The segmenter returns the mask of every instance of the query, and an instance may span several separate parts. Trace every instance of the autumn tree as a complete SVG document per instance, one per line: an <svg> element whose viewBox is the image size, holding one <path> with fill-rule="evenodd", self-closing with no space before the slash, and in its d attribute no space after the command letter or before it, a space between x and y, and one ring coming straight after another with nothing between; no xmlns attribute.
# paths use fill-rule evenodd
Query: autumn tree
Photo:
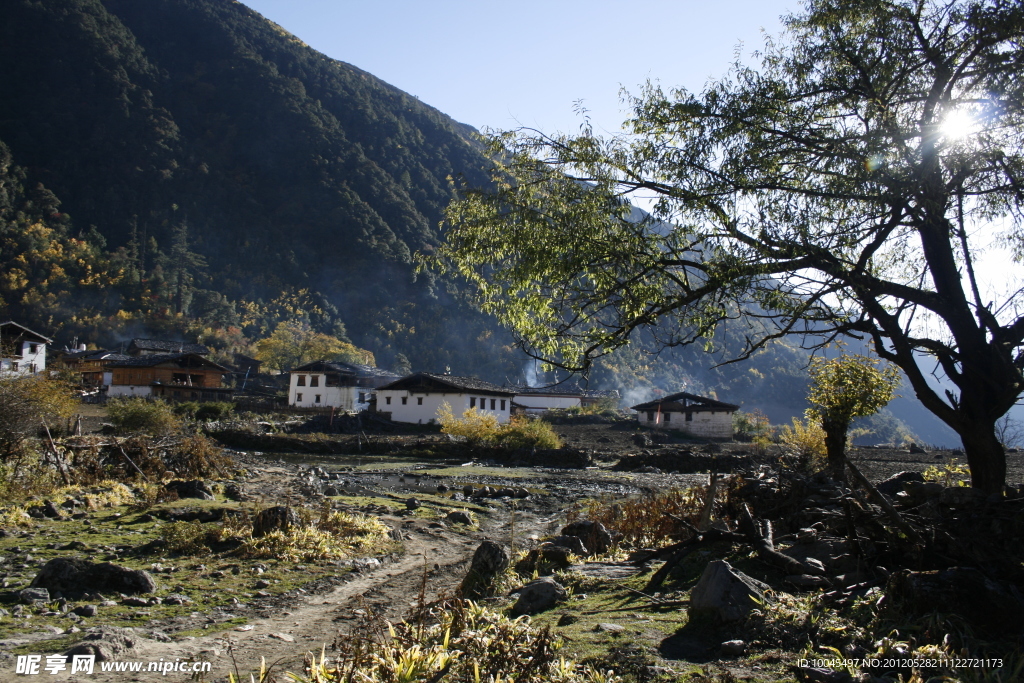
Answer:
<svg viewBox="0 0 1024 683"><path fill-rule="evenodd" d="M371 352L357 347L350 343L310 329L308 325L296 322L280 322L270 336L256 342L256 357L265 362L270 369L282 372L315 360L339 361L359 364L374 365L374 358Z"/></svg>
<svg viewBox="0 0 1024 683"><path fill-rule="evenodd" d="M867 417L876 413L894 398L896 389L900 383L900 376L897 368L888 364L879 365L879 360L859 355L843 355L836 358L816 357L812 359L810 369L811 385L807 400L811 405L807 412L808 418L818 421L824 431L828 470L833 476L839 478L843 472L848 435L852 421L856 418Z"/></svg>
<svg viewBox="0 0 1024 683"><path fill-rule="evenodd" d="M633 112L621 135L600 136L585 121L579 134L548 135L528 129L493 135L494 188L467 192L447 211L448 241L437 262L476 284L481 305L511 327L528 353L578 371L645 331L663 346L707 342L725 322L747 340L739 360L781 337L794 334L823 345L846 335L869 340L878 356L900 367L922 403L961 436L974 485L989 493L1003 490L1006 456L993 427L1024 390L1024 297L1011 286L1002 296L983 295L977 272L978 250L1002 239L1018 264L1024 252L1024 4L999 0L809 0L803 13L785 18L785 34L764 46L757 68L740 64L699 93L650 85L629 102ZM651 199L654 213L644 217L627 203L633 195ZM952 386L948 392L936 390L927 375L937 366Z"/></svg>

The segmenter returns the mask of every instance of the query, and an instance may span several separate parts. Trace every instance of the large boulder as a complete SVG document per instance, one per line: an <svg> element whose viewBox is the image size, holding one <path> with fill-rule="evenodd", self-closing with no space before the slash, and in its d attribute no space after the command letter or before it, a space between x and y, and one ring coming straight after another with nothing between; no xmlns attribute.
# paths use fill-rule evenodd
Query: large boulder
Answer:
<svg viewBox="0 0 1024 683"><path fill-rule="evenodd" d="M489 595L495 578L509 566L510 560L508 551L500 544L490 540L484 540L474 553L469 571L460 586L459 593L463 598L476 599Z"/></svg>
<svg viewBox="0 0 1024 683"><path fill-rule="evenodd" d="M691 592L690 605L690 615L708 617L717 622L732 622L742 620L766 598L767 585L735 569L725 560L717 560L709 563Z"/></svg>
<svg viewBox="0 0 1024 683"><path fill-rule="evenodd" d="M534 614L544 611L553 607L558 603L568 599L568 594L564 587L550 577L541 577L529 583L516 591L520 595L512 608L512 614L516 616L527 614Z"/></svg>
<svg viewBox="0 0 1024 683"><path fill-rule="evenodd" d="M613 541L611 535L601 522L586 520L571 523L562 529L561 534L578 537L589 551L587 555L600 555L607 551Z"/></svg>
<svg viewBox="0 0 1024 683"><path fill-rule="evenodd" d="M107 593L146 594L154 592L157 588L157 584L151 575L144 570L135 570L108 563L93 563L81 558L58 557L51 560L42 567L30 585L34 588L47 588L52 596L59 593L67 597L74 597L89 593Z"/></svg>
<svg viewBox="0 0 1024 683"><path fill-rule="evenodd" d="M253 524L253 537L260 537L276 530L287 532L290 528L301 526L301 521L296 511L289 506L275 506L258 512Z"/></svg>
<svg viewBox="0 0 1024 683"><path fill-rule="evenodd" d="M515 569L520 575L527 576L532 575L535 570L540 574L550 574L555 571L566 569L572 565L570 557L572 553L569 548L551 543L544 543L529 552L526 557L517 563Z"/></svg>
<svg viewBox="0 0 1024 683"><path fill-rule="evenodd" d="M89 633L80 641L64 652L65 657L71 657L75 655L94 655L97 661L108 661L118 658L138 645L142 638L131 629L106 626L100 626L89 629Z"/></svg>

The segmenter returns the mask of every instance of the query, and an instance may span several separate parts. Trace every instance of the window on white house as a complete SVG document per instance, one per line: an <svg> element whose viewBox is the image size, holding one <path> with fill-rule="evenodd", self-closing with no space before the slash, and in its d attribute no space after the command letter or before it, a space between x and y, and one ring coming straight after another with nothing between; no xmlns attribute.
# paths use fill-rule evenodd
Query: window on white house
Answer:
<svg viewBox="0 0 1024 683"><path fill-rule="evenodd" d="M417 405L423 405L423 397L417 397Z"/></svg>
<svg viewBox="0 0 1024 683"><path fill-rule="evenodd" d="M363 392L359 392L358 397L358 401L361 403L366 402L365 393Z"/></svg>
<svg viewBox="0 0 1024 683"><path fill-rule="evenodd" d="M302 402L303 398L303 394L301 393L297 393L296 396L296 401L297 403Z"/></svg>
<svg viewBox="0 0 1024 683"><path fill-rule="evenodd" d="M297 386L306 386L306 376L300 374L297 378Z"/></svg>
<svg viewBox="0 0 1024 683"><path fill-rule="evenodd" d="M671 413L667 412L664 415L664 422L669 422L671 417Z"/></svg>
<svg viewBox="0 0 1024 683"><path fill-rule="evenodd" d="M386 404L389 405L391 404L391 398L392 397L388 396L386 397L385 398Z"/></svg>
<svg viewBox="0 0 1024 683"><path fill-rule="evenodd" d="M310 377L310 386L313 387L318 387L319 385L319 375L315 375Z"/></svg>
<svg viewBox="0 0 1024 683"><path fill-rule="evenodd" d="M38 351L38 345L36 344L29 344L29 353L32 354L36 354Z"/></svg>
<svg viewBox="0 0 1024 683"><path fill-rule="evenodd" d="M470 397L470 408L474 408L476 405L476 398L474 397Z"/></svg>
<svg viewBox="0 0 1024 683"><path fill-rule="evenodd" d="M500 410L505 412L506 408L506 400L502 399L500 402Z"/></svg>
<svg viewBox="0 0 1024 683"><path fill-rule="evenodd" d="M315 403L320 403L321 401L321 395L317 394L316 396L315 394Z"/></svg>
<svg viewBox="0 0 1024 683"><path fill-rule="evenodd" d="M18 372L19 368L19 362L15 361L12 361L11 366L12 371Z"/></svg>
<svg viewBox="0 0 1024 683"><path fill-rule="evenodd" d="M686 421L688 421L688 422L693 420L693 413L691 412L687 412L686 415Z"/></svg>
<svg viewBox="0 0 1024 683"><path fill-rule="evenodd" d="M655 419L655 415L654 411L647 411L647 420L650 421L654 421Z"/></svg>
<svg viewBox="0 0 1024 683"><path fill-rule="evenodd" d="M407 398L409 397L401 397L401 401L402 405L407 405Z"/></svg>

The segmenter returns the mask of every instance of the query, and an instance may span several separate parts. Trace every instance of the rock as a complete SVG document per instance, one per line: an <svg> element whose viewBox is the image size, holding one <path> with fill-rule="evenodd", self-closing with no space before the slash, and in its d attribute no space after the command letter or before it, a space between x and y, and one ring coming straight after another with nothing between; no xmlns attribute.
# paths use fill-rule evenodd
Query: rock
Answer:
<svg viewBox="0 0 1024 683"><path fill-rule="evenodd" d="M405 501L406 509L412 511L419 509L422 505L418 499L414 498L410 498Z"/></svg>
<svg viewBox="0 0 1024 683"><path fill-rule="evenodd" d="M736 639L723 642L720 646L720 651L723 656L731 657L736 656L741 656L744 654L746 647L746 641Z"/></svg>
<svg viewBox="0 0 1024 683"><path fill-rule="evenodd" d="M260 579L255 582L254 588L258 589L262 589L267 588L271 585L270 582L264 579Z"/></svg>
<svg viewBox="0 0 1024 683"><path fill-rule="evenodd" d="M560 616L560 617L556 625L564 627L579 622L579 617L575 615L568 614L564 614Z"/></svg>
<svg viewBox="0 0 1024 683"><path fill-rule="evenodd" d="M876 488L879 492L891 497L895 497L898 493L906 488L907 484L911 482L920 483L924 483L925 479L920 472L912 471L902 471L879 483Z"/></svg>
<svg viewBox="0 0 1024 683"><path fill-rule="evenodd" d="M661 474L662 470L657 467L650 465L646 465L634 470L638 473Z"/></svg>
<svg viewBox="0 0 1024 683"><path fill-rule="evenodd" d="M400 529L396 528L390 528L388 532L388 536L393 540L398 541L404 540L404 535Z"/></svg>
<svg viewBox="0 0 1024 683"><path fill-rule="evenodd" d="M449 523L462 524L469 526L473 524L472 519L468 513L463 511L454 511L446 514L446 519Z"/></svg>
<svg viewBox="0 0 1024 683"><path fill-rule="evenodd" d="M62 519L64 515L63 511L52 501L49 500L44 502L43 508L45 516L51 518Z"/></svg>
<svg viewBox="0 0 1024 683"><path fill-rule="evenodd" d="M550 577L541 577L529 583L517 591L520 595L512 608L512 615L517 616L528 614L535 614L554 607L558 603L568 599L568 594L564 587Z"/></svg>
<svg viewBox="0 0 1024 683"><path fill-rule="evenodd" d="M123 605L135 607L142 607L149 606L149 603L147 599L136 597L123 598L122 603Z"/></svg>
<svg viewBox="0 0 1024 683"><path fill-rule="evenodd" d="M175 491L180 499L189 498L207 500L213 500L215 499L211 488L203 480L190 480L188 481L176 480L165 484L165 489Z"/></svg>
<svg viewBox="0 0 1024 683"><path fill-rule="evenodd" d="M580 538L584 545L589 551L588 555L599 555L605 553L611 545L612 541L611 535L605 527L600 522L585 520L572 523L566 526L561 530L561 534Z"/></svg>
<svg viewBox="0 0 1024 683"><path fill-rule="evenodd" d="M549 574L554 571L569 568L572 564L570 557L571 551L566 547L549 543L544 543L530 551L525 558L516 564L516 571L520 574L525 576L532 575L535 570L540 574Z"/></svg>
<svg viewBox="0 0 1024 683"><path fill-rule="evenodd" d="M826 577L807 574L801 574L799 575L792 575L786 576L784 580L788 583L799 588L808 589L830 587L831 583Z"/></svg>
<svg viewBox="0 0 1024 683"><path fill-rule="evenodd" d="M582 540L577 536L561 535L553 538L549 541L552 545L564 547L574 554L581 557L587 556L588 551Z"/></svg>
<svg viewBox="0 0 1024 683"><path fill-rule="evenodd" d="M467 484L463 486L463 494L468 498L472 497L475 492L475 487Z"/></svg>
<svg viewBox="0 0 1024 683"><path fill-rule="evenodd" d="M286 532L293 527L299 527L301 522L297 512L289 506L275 506L259 512L254 521L253 528L253 537L261 537L272 531L278 530Z"/></svg>
<svg viewBox="0 0 1024 683"><path fill-rule="evenodd" d="M32 604L38 602L49 602L51 598L49 591L44 587L29 587L18 592L18 597L21 602L25 604Z"/></svg>
<svg viewBox="0 0 1024 683"><path fill-rule="evenodd" d="M956 508L973 506L985 502L987 495L976 488L953 486L944 488L939 497L939 502L944 505Z"/></svg>
<svg viewBox="0 0 1024 683"><path fill-rule="evenodd" d="M620 633L625 631L625 627L619 624L611 623L600 623L595 626L594 631L597 632Z"/></svg>
<svg viewBox="0 0 1024 683"><path fill-rule="evenodd" d="M339 489L334 486L326 486L322 494L329 497L342 495L342 493Z"/></svg>
<svg viewBox="0 0 1024 683"><path fill-rule="evenodd" d="M531 495L528 489L521 487L517 487L513 489L513 496L520 499L527 498Z"/></svg>
<svg viewBox="0 0 1024 683"><path fill-rule="evenodd" d="M705 616L720 622L728 622L742 620L758 605L758 601L765 600L767 585L732 568L730 564L723 560L709 562L691 593L690 616Z"/></svg>
<svg viewBox="0 0 1024 683"><path fill-rule="evenodd" d="M650 437L646 434L635 434L632 438L633 443L637 446L642 447L649 447L652 445L652 441Z"/></svg>
<svg viewBox="0 0 1024 683"><path fill-rule="evenodd" d="M134 570L109 563L94 564L80 558L57 557L47 562L32 581L31 586L37 588L46 588L53 592L59 592L68 597L82 595L87 592L137 594L153 593L158 587L151 574L143 570Z"/></svg>
<svg viewBox="0 0 1024 683"><path fill-rule="evenodd" d="M291 643L295 642L295 638L291 635L283 633L272 633L268 636L285 642Z"/></svg>
<svg viewBox="0 0 1024 683"><path fill-rule="evenodd" d="M182 605L189 604L193 601L188 596L181 594L173 593L175 594L170 594L164 597L164 604L173 605Z"/></svg>
<svg viewBox="0 0 1024 683"><path fill-rule="evenodd" d="M238 501L245 501L249 499L249 497L238 483L232 483L225 486L224 490L224 494L229 500Z"/></svg>
<svg viewBox="0 0 1024 683"><path fill-rule="evenodd" d="M469 571L459 587L459 593L463 598L474 599L485 597L490 591L494 578L508 567L510 560L508 552L502 545L490 540L484 540L474 553Z"/></svg>
<svg viewBox="0 0 1024 683"><path fill-rule="evenodd" d="M134 648L140 639L131 629L127 629L107 626L100 626L90 630L89 634L81 641L64 652L65 657L71 657L75 655L94 655L97 661L108 661L116 658L125 652Z"/></svg>
<svg viewBox="0 0 1024 683"><path fill-rule="evenodd" d="M91 605L83 605L76 607L71 612L79 616L86 617L92 617L96 615L98 611L98 606L89 604Z"/></svg>
<svg viewBox="0 0 1024 683"><path fill-rule="evenodd" d="M436 489L438 493L443 493L447 492L449 489L448 485L442 484L438 484L436 488Z"/></svg>
<svg viewBox="0 0 1024 683"><path fill-rule="evenodd" d="M912 442L908 444L908 449L911 454L923 454L927 452L925 449L919 446L916 443Z"/></svg>

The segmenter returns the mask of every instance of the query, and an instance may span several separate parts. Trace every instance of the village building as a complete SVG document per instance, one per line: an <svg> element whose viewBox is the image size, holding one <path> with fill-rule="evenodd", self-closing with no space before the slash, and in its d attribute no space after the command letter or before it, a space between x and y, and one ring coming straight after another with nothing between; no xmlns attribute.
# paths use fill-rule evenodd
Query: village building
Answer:
<svg viewBox="0 0 1024 683"><path fill-rule="evenodd" d="M181 354L189 354L206 355L210 353L209 348L203 345L188 342L136 338L131 340L124 352L129 356L138 357L150 355Z"/></svg>
<svg viewBox="0 0 1024 683"><path fill-rule="evenodd" d="M316 408L332 407L344 411L360 411L369 409L375 388L395 381L400 376L385 370L365 365L318 360L290 370L288 404L295 407Z"/></svg>
<svg viewBox="0 0 1024 683"><path fill-rule="evenodd" d="M222 386L223 378L231 370L194 353L175 353L171 354L149 354L108 362L105 367L110 373L110 381L107 387L107 396L134 396L163 398L172 401L225 401L231 398L232 390Z"/></svg>
<svg viewBox="0 0 1024 683"><path fill-rule="evenodd" d="M620 394L615 390L608 391L586 390L577 388L556 386L550 387L536 387L510 386L516 393L514 400L518 412L529 414L543 413L550 410L569 409L586 407L598 404L603 400L613 399L617 402Z"/></svg>
<svg viewBox="0 0 1024 683"><path fill-rule="evenodd" d="M718 439L727 439L733 436L732 416L739 406L684 392L679 392L659 399L633 406L632 410L636 411L639 424L643 426L662 429L673 429L700 437Z"/></svg>
<svg viewBox="0 0 1024 683"><path fill-rule="evenodd" d="M46 347L53 340L12 321L0 322L0 376L25 376L37 374L46 369Z"/></svg>
<svg viewBox="0 0 1024 683"><path fill-rule="evenodd" d="M84 386L94 388L108 386L112 380L112 372L106 368L109 363L132 359L128 355L106 350L84 350L65 353L60 360L72 371L78 373Z"/></svg>
<svg viewBox="0 0 1024 683"><path fill-rule="evenodd" d="M376 411L390 415L390 419L396 422L428 424L437 420L438 412L446 402L455 416L460 417L466 410L473 409L495 416L499 423L508 423L512 413L512 402L516 395L515 390L486 382L475 378L420 372L402 378L378 388L376 394Z"/></svg>

